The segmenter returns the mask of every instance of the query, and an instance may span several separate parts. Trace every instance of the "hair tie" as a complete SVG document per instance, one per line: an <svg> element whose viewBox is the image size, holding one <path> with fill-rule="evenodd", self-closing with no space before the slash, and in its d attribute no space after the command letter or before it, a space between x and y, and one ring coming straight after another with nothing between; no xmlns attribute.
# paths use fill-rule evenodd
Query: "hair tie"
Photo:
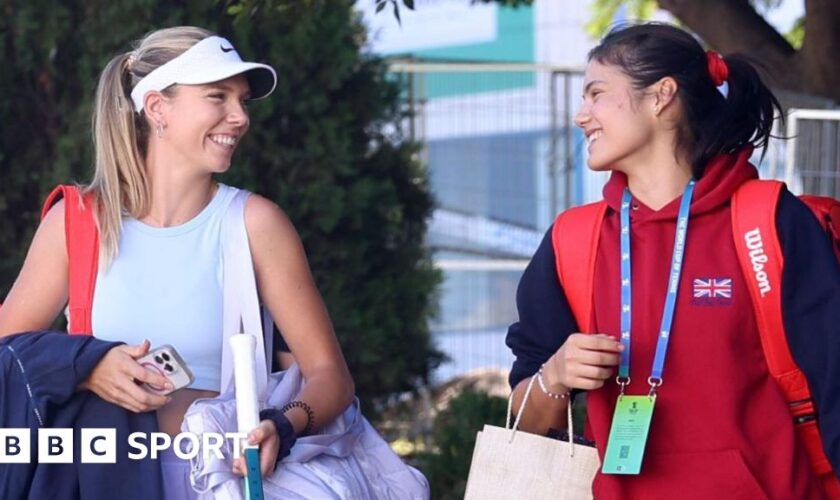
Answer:
<svg viewBox="0 0 840 500"><path fill-rule="evenodd" d="M126 61L126 67L129 71L131 70L133 65L137 59L137 55L136 51L133 51L128 54L128 57Z"/></svg>
<svg viewBox="0 0 840 500"><path fill-rule="evenodd" d="M711 50L706 50L707 69L712 81L716 87L719 87L729 79L729 68L722 55L715 51Z"/></svg>

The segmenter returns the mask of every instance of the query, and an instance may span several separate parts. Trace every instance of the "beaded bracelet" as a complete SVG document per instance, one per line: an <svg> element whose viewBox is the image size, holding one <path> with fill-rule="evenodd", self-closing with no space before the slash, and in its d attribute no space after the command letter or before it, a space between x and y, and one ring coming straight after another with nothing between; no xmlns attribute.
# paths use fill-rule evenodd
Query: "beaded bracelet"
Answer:
<svg viewBox="0 0 840 500"><path fill-rule="evenodd" d="M556 400L560 400L568 398L570 393L568 392L563 393L559 394L549 391L543 379L543 369L544 365L541 365L539 370L537 374L537 381L542 392L549 397Z"/></svg>
<svg viewBox="0 0 840 500"><path fill-rule="evenodd" d="M300 400L296 400L288 403L279 410L285 414L289 410L293 408L299 408L306 412L307 416L307 421L306 425L299 435L300 436L305 436L311 433L314 423L314 412L308 404Z"/></svg>

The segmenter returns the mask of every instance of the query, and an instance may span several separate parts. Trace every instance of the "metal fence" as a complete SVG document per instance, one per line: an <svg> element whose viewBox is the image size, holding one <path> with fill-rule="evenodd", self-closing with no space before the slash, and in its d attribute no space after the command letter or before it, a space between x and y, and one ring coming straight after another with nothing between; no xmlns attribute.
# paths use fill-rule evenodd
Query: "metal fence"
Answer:
<svg viewBox="0 0 840 500"><path fill-rule="evenodd" d="M412 115L404 125L406 134L423 144L423 156L438 205L430 225L427 241L434 253L436 265L445 273L439 300L439 314L430 325L438 345L452 360L440 368L435 378L441 382L475 368L509 368L512 358L503 340L508 326L517 319L515 300L517 284L526 265L556 213L586 196L583 135L573 126L573 113L581 92L582 71L578 69L526 64L498 64L405 60L391 61L391 75L404 81L405 103Z"/></svg>
<svg viewBox="0 0 840 500"><path fill-rule="evenodd" d="M840 198L840 110L810 109L793 109L788 112L786 135L787 139L785 146L784 179L790 188L797 194L805 193Z"/></svg>
<svg viewBox="0 0 840 500"><path fill-rule="evenodd" d="M495 64L441 61L395 60L390 63L391 76L404 82L404 101L411 117L404 122L405 134L423 144L422 158L428 167L432 190L439 204L431 221L427 242L433 250L437 267L445 273L439 300L439 315L430 324L437 344L452 360L437 371L435 379L442 381L476 368L509 368L513 359L503 340L509 325L517 320L516 287L525 267L557 212L597 196L604 178L586 172L583 134L572 124L582 90L582 69L526 64ZM771 141L761 168L763 177L783 178L794 192L840 197L840 111L793 109L786 118L787 129L774 134L788 139Z"/></svg>

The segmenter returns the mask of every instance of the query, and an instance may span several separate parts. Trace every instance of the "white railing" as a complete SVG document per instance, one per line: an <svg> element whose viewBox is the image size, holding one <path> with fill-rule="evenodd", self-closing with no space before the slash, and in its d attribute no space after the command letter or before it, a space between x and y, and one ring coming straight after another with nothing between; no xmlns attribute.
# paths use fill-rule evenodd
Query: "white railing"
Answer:
<svg viewBox="0 0 840 500"><path fill-rule="evenodd" d="M785 146L785 168L784 179L790 189L800 195L807 177L816 173L821 177L829 177L833 183L840 173L840 129L835 130L833 134L825 134L826 146L836 151L828 156L834 159L835 165L821 165L819 161L805 165L796 154L801 153L802 129L800 123L806 120L828 122L837 122L840 126L840 110L810 109L795 109L790 109L787 117L786 136L788 140ZM836 196L840 193L830 192L814 193Z"/></svg>

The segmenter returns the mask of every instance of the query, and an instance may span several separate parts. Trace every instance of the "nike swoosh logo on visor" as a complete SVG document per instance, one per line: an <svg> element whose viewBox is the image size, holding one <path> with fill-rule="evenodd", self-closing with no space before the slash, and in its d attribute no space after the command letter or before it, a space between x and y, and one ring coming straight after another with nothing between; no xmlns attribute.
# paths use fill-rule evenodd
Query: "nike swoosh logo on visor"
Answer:
<svg viewBox="0 0 840 500"><path fill-rule="evenodd" d="M234 50L234 48L232 47L225 47L222 45L220 45L221 50L226 53Z"/></svg>

